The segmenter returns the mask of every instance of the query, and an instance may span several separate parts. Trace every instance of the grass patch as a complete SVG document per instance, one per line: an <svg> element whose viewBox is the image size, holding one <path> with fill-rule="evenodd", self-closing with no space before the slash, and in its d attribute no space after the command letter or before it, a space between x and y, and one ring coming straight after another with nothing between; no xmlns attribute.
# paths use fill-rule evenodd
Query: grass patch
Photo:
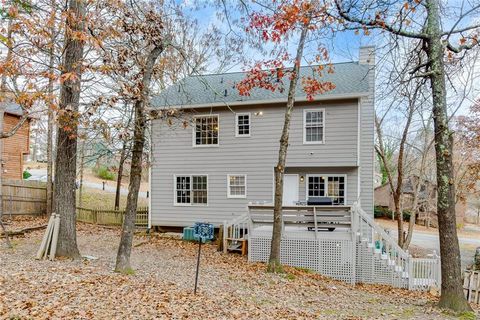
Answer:
<svg viewBox="0 0 480 320"><path fill-rule="evenodd" d="M292 274L288 273L287 273L285 277L286 279L291 280L295 280L296 278L296 276Z"/></svg>
<svg viewBox="0 0 480 320"><path fill-rule="evenodd" d="M131 268L128 268L124 270L116 270L116 272L126 275L135 275L135 270Z"/></svg>
<svg viewBox="0 0 480 320"><path fill-rule="evenodd" d="M314 271L308 268L302 267L293 267L297 270L305 273L310 274L314 273Z"/></svg>
<svg viewBox="0 0 480 320"><path fill-rule="evenodd" d="M113 209L115 202L115 195L116 194L96 189L90 189L84 187L82 195L82 207L88 208L109 209ZM138 202L138 207L144 207L148 206L148 199L139 197ZM120 195L120 208L125 208L127 199L127 195ZM77 189L77 205L79 205L79 192Z"/></svg>
<svg viewBox="0 0 480 320"><path fill-rule="evenodd" d="M458 319L461 320L473 320L477 319L475 313L473 312L463 312L458 315Z"/></svg>

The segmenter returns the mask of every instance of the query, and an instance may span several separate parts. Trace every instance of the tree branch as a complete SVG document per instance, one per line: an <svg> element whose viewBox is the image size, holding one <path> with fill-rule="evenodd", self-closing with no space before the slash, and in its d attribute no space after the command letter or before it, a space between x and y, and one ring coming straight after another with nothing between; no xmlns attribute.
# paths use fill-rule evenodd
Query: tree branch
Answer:
<svg viewBox="0 0 480 320"><path fill-rule="evenodd" d="M340 0L335 0L335 4L338 12L341 17L346 20L350 22L359 24L363 26L372 27L374 28L386 30L394 34L410 38L421 39L428 39L428 35L424 33L409 32L400 28L397 28L389 24L384 21L368 19L363 19L355 17L349 15L347 11L343 8Z"/></svg>
<svg viewBox="0 0 480 320"><path fill-rule="evenodd" d="M16 125L9 131L7 132L1 132L0 135L0 139L5 139L10 137L14 135L23 125L29 118L27 115L23 115Z"/></svg>

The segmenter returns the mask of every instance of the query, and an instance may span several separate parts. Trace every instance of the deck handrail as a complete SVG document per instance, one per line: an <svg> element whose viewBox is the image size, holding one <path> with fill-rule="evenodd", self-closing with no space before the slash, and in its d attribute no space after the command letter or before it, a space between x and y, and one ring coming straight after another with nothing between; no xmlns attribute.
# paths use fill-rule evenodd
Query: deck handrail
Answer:
<svg viewBox="0 0 480 320"><path fill-rule="evenodd" d="M388 245L394 248L399 255L406 259L411 257L409 253L399 246L396 240L384 231L384 229L379 226L374 220L372 216L368 215L360 206L356 201L353 206L352 212L358 214L360 219L367 223L368 226L375 232L380 235L381 238L386 241ZM360 232L363 236L362 231L363 231L360 226Z"/></svg>

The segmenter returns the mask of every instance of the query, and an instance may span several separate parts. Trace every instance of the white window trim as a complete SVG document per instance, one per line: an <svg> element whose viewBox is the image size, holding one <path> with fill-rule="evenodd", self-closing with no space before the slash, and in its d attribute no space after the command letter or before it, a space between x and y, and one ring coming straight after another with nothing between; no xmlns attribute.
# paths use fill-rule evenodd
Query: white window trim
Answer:
<svg viewBox="0 0 480 320"><path fill-rule="evenodd" d="M227 198L234 199L243 199L247 198L247 175L245 174L228 174L227 177ZM231 195L230 190L230 177L232 177L233 176L243 176L245 180L245 195ZM207 194L208 196L208 193Z"/></svg>
<svg viewBox="0 0 480 320"><path fill-rule="evenodd" d="M173 204L174 206L183 207L190 207L192 206L197 207L195 206L202 207L208 207L209 203L209 194L210 196L209 187L209 178L208 174L176 174L174 175L173 176ZM205 204L183 203L177 203L177 187L176 183L177 177L186 177L184 176L189 176L191 180L191 190L190 188L191 194L191 198L192 196L193 178L191 177L196 176L206 176L207 178L207 203Z"/></svg>
<svg viewBox="0 0 480 320"><path fill-rule="evenodd" d="M307 174L305 180L305 200L308 201L308 183L309 177L343 177L344 179L344 184L345 188L344 193L344 204L342 205L347 205L348 195L348 191L347 193L348 187L347 178L347 174L324 174L318 173L320 174ZM328 192L328 185L326 185L325 190L325 191L327 195L325 196L329 197ZM327 178L327 182L328 184L328 180ZM336 206L338 205L333 205Z"/></svg>
<svg viewBox="0 0 480 320"><path fill-rule="evenodd" d="M197 115L193 116L192 135L192 147L195 148L208 148L215 147L213 148L219 147L220 143L220 118L219 114L204 114L202 115ZM218 127L219 127L218 134L217 144L213 144L197 145L196 142L196 120L197 118L208 117L213 117L215 116L217 117Z"/></svg>
<svg viewBox="0 0 480 320"><path fill-rule="evenodd" d="M242 113L236 113L235 116L235 137L243 138L246 137L251 137L252 124L252 120L251 113L249 112L244 112ZM249 117L249 134L239 134L238 129L238 116L248 115Z"/></svg>
<svg viewBox="0 0 480 320"><path fill-rule="evenodd" d="M325 137L326 117L326 113L324 108L318 108L316 109L304 109L303 112L303 144L325 144ZM319 141L306 141L306 113L309 112L319 112L320 110L323 114L323 134L322 132L323 137L322 141L318 142Z"/></svg>

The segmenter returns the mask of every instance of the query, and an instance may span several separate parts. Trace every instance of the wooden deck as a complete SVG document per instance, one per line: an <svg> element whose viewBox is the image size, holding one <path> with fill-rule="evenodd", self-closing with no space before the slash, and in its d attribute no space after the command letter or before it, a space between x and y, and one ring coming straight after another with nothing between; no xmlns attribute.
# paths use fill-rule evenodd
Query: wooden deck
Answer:
<svg viewBox="0 0 480 320"><path fill-rule="evenodd" d="M430 258L415 258L398 246L395 240L376 224L371 213L367 213L356 203L351 206L314 206L302 205L282 207L282 219L281 260L283 264L310 269L327 276L351 283L368 283L385 284L412 290L428 290L433 287L440 288L440 258L435 254ZM250 262L265 262L269 259L274 217L274 206L270 204L248 204L246 213L224 224L224 250L228 252L228 245L243 249L241 253L245 253L245 243L248 243L248 257Z"/></svg>
<svg viewBox="0 0 480 320"><path fill-rule="evenodd" d="M283 236L287 238L294 237L305 239L341 239L352 240L352 226L353 222L350 206L282 206L283 228ZM251 222L251 235L258 235L271 236L272 232L273 216L273 205L248 205Z"/></svg>

